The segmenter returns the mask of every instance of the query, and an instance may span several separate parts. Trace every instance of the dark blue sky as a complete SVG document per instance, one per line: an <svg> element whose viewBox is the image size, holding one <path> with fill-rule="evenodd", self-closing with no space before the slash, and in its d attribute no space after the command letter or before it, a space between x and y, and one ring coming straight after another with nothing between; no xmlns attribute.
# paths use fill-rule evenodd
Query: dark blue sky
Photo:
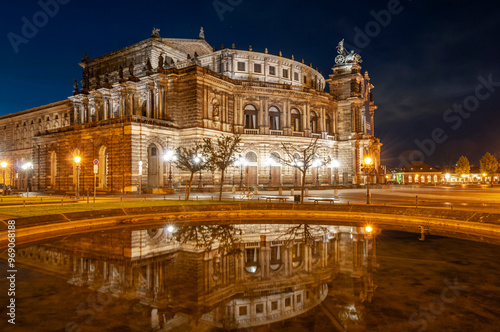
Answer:
<svg viewBox="0 0 500 332"><path fill-rule="evenodd" d="M381 1L263 1L259 0L151 1L43 0L39 1L20 1L4 4L0 26L2 34L0 61L0 115L11 113L61 100L72 94L73 78L81 79L81 70L77 64L85 52L94 57L119 49L148 38L153 27L160 28L162 37L183 38L197 38L200 26L204 26L206 39L213 46L236 44L236 48L245 49L252 44L254 51L263 51L266 47L275 55L281 50L284 56L311 62L327 77L331 72L339 40L345 37L345 43L359 51L363 59L363 70L368 70L374 86L374 99L377 106L375 132L383 144L383 163L396 167L409 159L422 160L432 165L454 164L463 153L474 165L488 151L500 158L500 82L500 38L500 5L491 1L425 1L421 0ZM41 3L54 4L60 7L48 6L52 16L41 14ZM39 24L36 32L23 29L26 21ZM485 81L494 81L487 87L478 86Z"/></svg>

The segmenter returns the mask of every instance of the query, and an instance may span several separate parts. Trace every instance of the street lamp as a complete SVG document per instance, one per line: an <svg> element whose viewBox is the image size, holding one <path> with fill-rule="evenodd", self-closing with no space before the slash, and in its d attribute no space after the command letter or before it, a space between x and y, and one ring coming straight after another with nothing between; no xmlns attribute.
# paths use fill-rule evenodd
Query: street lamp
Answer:
<svg viewBox="0 0 500 332"><path fill-rule="evenodd" d="M139 167L138 171L139 175L139 187L138 194L141 195L142 193L142 180L143 168L142 170L143 162L141 161L139 161Z"/></svg>
<svg viewBox="0 0 500 332"><path fill-rule="evenodd" d="M80 185L80 166L81 158L80 156L76 156L75 155L74 160L76 164L77 170L77 184L76 191L75 196L76 194L76 199L79 199L80 197L80 193L79 189Z"/></svg>
<svg viewBox="0 0 500 332"><path fill-rule="evenodd" d="M448 173L445 174L445 179L446 185L447 185L450 178L450 174Z"/></svg>
<svg viewBox="0 0 500 332"><path fill-rule="evenodd" d="M339 160L332 160L330 164L330 167L334 169L334 188L336 187L337 175L338 169L340 165L338 161Z"/></svg>
<svg viewBox="0 0 500 332"><path fill-rule="evenodd" d="M5 197L6 193L6 184L5 180L6 172L6 168L8 165L8 163L4 161L0 163L1 168L2 166L3 172L3 194Z"/></svg>
<svg viewBox="0 0 500 332"><path fill-rule="evenodd" d="M168 189L172 189L172 162L177 160L177 156L175 154L174 150L170 149L169 148L163 157L164 161L168 162L169 166L169 172L167 185Z"/></svg>
<svg viewBox="0 0 500 332"><path fill-rule="evenodd" d="M364 158L364 169L366 176L367 196L367 200L366 204L371 204L371 197L369 187L369 178L368 176L371 172L373 168L373 160L372 158L367 156L367 157Z"/></svg>
<svg viewBox="0 0 500 332"><path fill-rule="evenodd" d="M197 154L194 158L193 160L196 165L200 164L203 159L204 161L204 157L200 154ZM200 167L199 182L198 188L202 188L203 187L202 182L202 176L201 169Z"/></svg>
<svg viewBox="0 0 500 332"><path fill-rule="evenodd" d="M318 189L319 185L319 168L322 164L322 162L319 158L315 158L317 159L313 160L312 167L316 167L316 186Z"/></svg>
<svg viewBox="0 0 500 332"><path fill-rule="evenodd" d="M239 165L240 169L240 186L239 184L240 190L243 186L242 185L242 172L243 166L245 166L247 165L247 161L246 158L241 156L241 154L240 154L238 159L235 164L238 165Z"/></svg>
<svg viewBox="0 0 500 332"><path fill-rule="evenodd" d="M26 186L27 192L28 194L29 186L29 180L30 176L29 174L30 168L31 170L33 166L31 162L26 162L28 163L23 164L21 168L25 171L26 181Z"/></svg>
<svg viewBox="0 0 500 332"><path fill-rule="evenodd" d="M274 166L278 166L279 164L271 157L269 157L265 159L264 164L265 166L269 166L269 182L268 187L271 187L272 173L271 169L273 165Z"/></svg>

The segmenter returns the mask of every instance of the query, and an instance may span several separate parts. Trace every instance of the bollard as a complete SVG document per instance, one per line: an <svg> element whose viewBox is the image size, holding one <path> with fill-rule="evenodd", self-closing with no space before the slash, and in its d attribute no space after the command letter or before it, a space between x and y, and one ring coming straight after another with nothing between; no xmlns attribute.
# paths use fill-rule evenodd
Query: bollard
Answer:
<svg viewBox="0 0 500 332"><path fill-rule="evenodd" d="M338 198L338 189L334 189L334 198Z"/></svg>
<svg viewBox="0 0 500 332"><path fill-rule="evenodd" d="M306 187L304 196L307 197L309 196L309 191Z"/></svg>
<svg viewBox="0 0 500 332"><path fill-rule="evenodd" d="M124 201L123 200L123 196L120 197L120 202Z"/></svg>
<svg viewBox="0 0 500 332"><path fill-rule="evenodd" d="M291 189L291 196L294 196L294 189Z"/></svg>
<svg viewBox="0 0 500 332"><path fill-rule="evenodd" d="M211 200L213 200L213 194L211 197Z"/></svg>
<svg viewBox="0 0 500 332"><path fill-rule="evenodd" d="M198 200L198 196L196 196L196 200Z"/></svg>
<svg viewBox="0 0 500 332"><path fill-rule="evenodd" d="M164 200L166 200L166 196L164 194Z"/></svg>
<svg viewBox="0 0 500 332"><path fill-rule="evenodd" d="M236 192L236 187L233 186L232 189L232 193L235 194Z"/></svg>
<svg viewBox="0 0 500 332"><path fill-rule="evenodd" d="M282 193L282 189L280 186L279 190L279 194L281 197Z"/></svg>
<svg viewBox="0 0 500 332"><path fill-rule="evenodd" d="M254 192L255 195L259 194L258 193L258 189L259 188L255 187Z"/></svg>
<svg viewBox="0 0 500 332"><path fill-rule="evenodd" d="M233 201L235 201L235 197L234 196L232 197Z"/></svg>
<svg viewBox="0 0 500 332"><path fill-rule="evenodd" d="M23 207L25 207L25 200L23 200Z"/></svg>
<svg viewBox="0 0 500 332"><path fill-rule="evenodd" d="M181 196L179 194L179 200L181 200Z"/></svg>
<svg viewBox="0 0 500 332"><path fill-rule="evenodd" d="M63 199L61 199L61 205L63 205Z"/></svg>

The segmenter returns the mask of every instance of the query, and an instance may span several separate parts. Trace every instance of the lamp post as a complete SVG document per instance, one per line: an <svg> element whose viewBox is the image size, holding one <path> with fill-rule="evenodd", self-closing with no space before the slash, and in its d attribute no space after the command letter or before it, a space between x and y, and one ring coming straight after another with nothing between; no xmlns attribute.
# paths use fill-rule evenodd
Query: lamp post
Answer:
<svg viewBox="0 0 500 332"><path fill-rule="evenodd" d="M27 197L30 190L29 187L30 183L29 178L30 180L30 175L29 173L33 166L31 162L28 162L24 164L23 163L22 168L25 172L26 181L26 185Z"/></svg>
<svg viewBox="0 0 500 332"><path fill-rule="evenodd" d="M318 158L317 158L313 161L312 166L316 168L316 187L319 188L319 169L322 164L322 161Z"/></svg>
<svg viewBox="0 0 500 332"><path fill-rule="evenodd" d="M373 160L372 158L367 156L367 157L364 158L364 168L366 176L367 197L366 205L367 204L371 204L371 196L369 188L369 178L368 176L371 172L373 165Z"/></svg>
<svg viewBox="0 0 500 332"><path fill-rule="evenodd" d="M8 165L8 163L4 161L0 163L0 164L3 170L3 196L7 195L6 194L6 184L5 180L6 174L6 168Z"/></svg>
<svg viewBox="0 0 500 332"><path fill-rule="evenodd" d="M246 158L239 155L239 158L238 163L240 167L240 190L243 186L242 183L242 171L243 167L247 165L247 163Z"/></svg>
<svg viewBox="0 0 500 332"><path fill-rule="evenodd" d="M194 158L194 163L198 165L199 164L200 164L203 159L204 161L204 157L200 154L197 154ZM202 188L203 187L202 182L202 176L201 169L200 167L199 182L198 188Z"/></svg>
<svg viewBox="0 0 500 332"><path fill-rule="evenodd" d="M333 185L335 189L336 187L337 175L339 164L340 163L336 160L332 160L330 164L330 167L334 169L334 181Z"/></svg>
<svg viewBox="0 0 500 332"><path fill-rule="evenodd" d="M79 199L80 197L80 190L79 192L80 186L80 166L81 158L80 156L76 156L75 155L74 160L76 164L77 172L77 179L76 194L75 192L76 199Z"/></svg>
<svg viewBox="0 0 500 332"><path fill-rule="evenodd" d="M178 159L177 158L177 157L172 149L168 149L166 153L163 157L164 161L166 161L169 165L168 181L167 184L168 189L172 189L173 188L172 183L172 162Z"/></svg>
<svg viewBox="0 0 500 332"><path fill-rule="evenodd" d="M271 187L272 173L271 168L273 163L273 159L271 157L267 157L264 163L265 166L269 166L269 173L268 188Z"/></svg>
<svg viewBox="0 0 500 332"><path fill-rule="evenodd" d="M140 195L142 192L142 181L143 167L142 169L143 162L141 161L139 161L139 185L138 194Z"/></svg>

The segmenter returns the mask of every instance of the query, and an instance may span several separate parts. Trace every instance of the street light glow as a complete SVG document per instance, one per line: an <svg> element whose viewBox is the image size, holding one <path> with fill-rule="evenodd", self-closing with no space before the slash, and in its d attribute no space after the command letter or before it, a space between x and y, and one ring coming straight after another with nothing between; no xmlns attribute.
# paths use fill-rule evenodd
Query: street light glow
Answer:
<svg viewBox="0 0 500 332"><path fill-rule="evenodd" d="M8 163L4 161L5 162L1 162L0 164L2 168L6 168L8 164Z"/></svg>
<svg viewBox="0 0 500 332"><path fill-rule="evenodd" d="M374 229L370 226L366 226L365 230L369 233L371 233L373 230Z"/></svg>
<svg viewBox="0 0 500 332"><path fill-rule="evenodd" d="M79 156L75 156L74 159L75 163L79 164L81 160L81 157Z"/></svg>
<svg viewBox="0 0 500 332"><path fill-rule="evenodd" d="M26 170L32 167L33 166L31 162L28 162L24 164L23 163L22 168L24 170Z"/></svg>
<svg viewBox="0 0 500 332"><path fill-rule="evenodd" d="M364 158L364 161L365 165L371 165L373 164L373 160L372 158L367 156L367 157Z"/></svg>
<svg viewBox="0 0 500 332"><path fill-rule="evenodd" d="M448 179L450 178L450 174L448 172L445 176L445 179L449 180Z"/></svg>
<svg viewBox="0 0 500 332"><path fill-rule="evenodd" d="M331 167L334 168L338 168L340 165L338 161L339 160L332 160L330 164Z"/></svg>

